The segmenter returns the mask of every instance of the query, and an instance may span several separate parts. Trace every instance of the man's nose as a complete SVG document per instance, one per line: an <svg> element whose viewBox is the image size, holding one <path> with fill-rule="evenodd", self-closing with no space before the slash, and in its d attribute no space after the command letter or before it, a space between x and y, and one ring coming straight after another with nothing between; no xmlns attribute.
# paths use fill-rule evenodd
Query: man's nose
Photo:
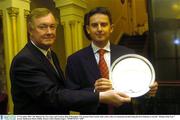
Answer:
<svg viewBox="0 0 180 120"><path fill-rule="evenodd" d="M47 33L52 33L53 30L49 27L47 27Z"/></svg>
<svg viewBox="0 0 180 120"><path fill-rule="evenodd" d="M101 24L98 24L98 31L101 31L102 29L102 28Z"/></svg>

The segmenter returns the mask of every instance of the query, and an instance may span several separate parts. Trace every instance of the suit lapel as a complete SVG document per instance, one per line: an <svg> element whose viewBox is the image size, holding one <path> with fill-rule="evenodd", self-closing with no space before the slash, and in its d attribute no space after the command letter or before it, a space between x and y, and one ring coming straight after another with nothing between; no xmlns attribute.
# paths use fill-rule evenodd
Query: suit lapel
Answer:
<svg viewBox="0 0 180 120"><path fill-rule="evenodd" d="M110 53L111 57L110 56L111 60L111 65L112 65L114 61L115 61L117 57L115 53L118 52L113 50L115 50L115 46L112 44L110 44L111 54Z"/></svg>
<svg viewBox="0 0 180 120"><path fill-rule="evenodd" d="M95 82L95 80L100 78L101 77L99 68L96 61L91 45L89 46L85 49L85 50L83 54L85 54L82 56L85 56L81 59L85 59L82 61L85 61L87 68L87 70L89 71L89 75L90 74L94 77L92 78L97 78L92 82ZM115 49L116 46L112 44L110 44L111 54L111 66L112 64L116 59L117 57Z"/></svg>
<svg viewBox="0 0 180 120"><path fill-rule="evenodd" d="M48 60L40 50L37 49L39 48L36 48L30 41L27 45L29 49L34 53L32 54L36 56L36 58L38 58L40 62L45 69L53 74L58 77L59 77L59 76L56 71Z"/></svg>
<svg viewBox="0 0 180 120"><path fill-rule="evenodd" d="M61 77L61 79L65 80L63 72L61 68L60 69L60 65L57 57L55 53L53 52L52 51L52 56L54 64L56 68L59 75L57 76Z"/></svg>
<svg viewBox="0 0 180 120"><path fill-rule="evenodd" d="M85 64L90 75L91 74L92 76L94 76L92 77L97 79L93 79L95 80L91 82L95 82L94 81L99 78L100 78L100 72L95 58L91 45L85 49L84 53L83 57L84 55L83 59L85 59L82 61L85 61Z"/></svg>

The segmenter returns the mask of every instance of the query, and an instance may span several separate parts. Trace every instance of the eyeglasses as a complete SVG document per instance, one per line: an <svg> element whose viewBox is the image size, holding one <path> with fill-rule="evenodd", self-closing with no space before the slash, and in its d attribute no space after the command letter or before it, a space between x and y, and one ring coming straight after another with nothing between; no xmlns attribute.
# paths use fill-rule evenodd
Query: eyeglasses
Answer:
<svg viewBox="0 0 180 120"><path fill-rule="evenodd" d="M46 24L41 24L37 26L38 29L43 30L48 30L49 27L51 30L55 30L57 27L57 25L55 24L48 25Z"/></svg>

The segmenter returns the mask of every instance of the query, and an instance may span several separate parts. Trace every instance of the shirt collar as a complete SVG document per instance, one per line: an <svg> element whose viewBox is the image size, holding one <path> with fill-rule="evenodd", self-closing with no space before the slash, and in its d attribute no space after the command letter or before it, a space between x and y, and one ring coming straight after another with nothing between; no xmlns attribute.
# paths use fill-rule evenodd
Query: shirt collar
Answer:
<svg viewBox="0 0 180 120"><path fill-rule="evenodd" d="M105 47L101 48L97 46L92 42L91 43L92 48L94 53L97 53L99 49L103 49L109 52L110 52L110 43L109 40Z"/></svg>
<svg viewBox="0 0 180 120"><path fill-rule="evenodd" d="M45 50L39 47L31 40L31 43L37 48L46 56L48 51L50 51L50 47L48 50Z"/></svg>

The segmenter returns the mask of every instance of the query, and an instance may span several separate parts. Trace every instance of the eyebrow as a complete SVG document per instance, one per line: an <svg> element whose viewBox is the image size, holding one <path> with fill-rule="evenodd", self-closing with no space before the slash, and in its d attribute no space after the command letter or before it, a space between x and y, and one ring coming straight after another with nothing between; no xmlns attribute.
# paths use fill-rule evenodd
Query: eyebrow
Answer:
<svg viewBox="0 0 180 120"><path fill-rule="evenodd" d="M94 23L90 23L90 25L99 25L97 24L104 25L105 24L106 25L109 23L107 22L103 22L97 23L99 22L92 22Z"/></svg>

